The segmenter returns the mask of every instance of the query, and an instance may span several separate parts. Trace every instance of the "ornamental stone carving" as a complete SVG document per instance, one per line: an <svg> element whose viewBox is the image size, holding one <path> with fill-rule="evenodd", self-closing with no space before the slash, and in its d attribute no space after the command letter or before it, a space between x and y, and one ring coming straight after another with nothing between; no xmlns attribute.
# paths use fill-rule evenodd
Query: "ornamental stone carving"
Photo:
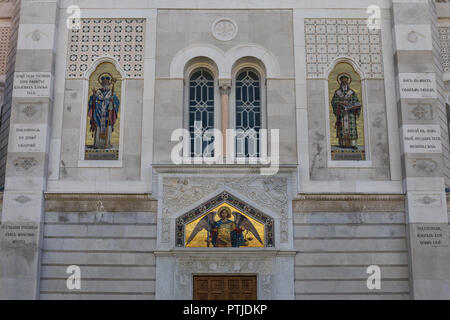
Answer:
<svg viewBox="0 0 450 320"><path fill-rule="evenodd" d="M215 38L221 41L229 41L231 40L237 35L238 29L236 22L231 19L227 18L218 18L212 25L212 33Z"/></svg>
<svg viewBox="0 0 450 320"><path fill-rule="evenodd" d="M435 171L438 167L438 163L432 159L415 159L412 163L412 167L416 169L421 172L422 172L426 174L430 174Z"/></svg>
<svg viewBox="0 0 450 320"><path fill-rule="evenodd" d="M450 26L440 26L439 29L439 34L441 54L442 63L444 70L444 72L450 72Z"/></svg>
<svg viewBox="0 0 450 320"><path fill-rule="evenodd" d="M163 177L162 218L161 222L162 226L161 243L168 243L170 240L170 218L176 215L181 215L187 208L192 207L195 203L205 199L208 195L213 195L226 188L234 191L237 196L241 195L251 200L259 206L279 215L280 219L280 243L287 243L289 234L288 211L288 201L287 186L288 182L286 177L235 177L231 178L225 177L188 177L184 178L168 177Z"/></svg>
<svg viewBox="0 0 450 320"><path fill-rule="evenodd" d="M32 157L19 157L13 161L14 169L15 167L16 172L25 172L38 165L38 161Z"/></svg>
<svg viewBox="0 0 450 320"><path fill-rule="evenodd" d="M39 106L38 106L34 104L28 104L24 106L21 111L26 117L30 118L34 116L39 110Z"/></svg>
<svg viewBox="0 0 450 320"><path fill-rule="evenodd" d="M24 195L20 195L22 196L19 196L13 199L17 202L21 204L24 204L29 202L33 199L29 197Z"/></svg>
<svg viewBox="0 0 450 320"><path fill-rule="evenodd" d="M84 77L86 72L96 60L106 57L113 58L124 71L127 77L137 79L143 78L144 56L144 43L146 19L131 18L97 19L83 18L80 21L81 25L79 29L74 27L69 33L67 59L67 79L79 79Z"/></svg>
<svg viewBox="0 0 450 320"><path fill-rule="evenodd" d="M271 278L273 271L273 258L265 257L260 258L256 257L250 257L245 259L239 258L232 258L228 255L223 257L218 256L212 257L195 256L177 257L175 264L177 268L175 272L177 280L175 284L176 296L181 297L189 297L191 293L192 281L192 274L258 274L258 298L263 300L272 298L272 283Z"/></svg>
<svg viewBox="0 0 450 320"><path fill-rule="evenodd" d="M25 35L28 39L28 37L32 39L32 41L39 42L42 37L43 36L47 36L46 34L41 31L37 29L35 29L35 30L30 33L29 33L26 35Z"/></svg>
<svg viewBox="0 0 450 320"><path fill-rule="evenodd" d="M420 206L441 206L441 199L440 195L435 195L429 194L431 195L416 196L415 199L415 205Z"/></svg>
<svg viewBox="0 0 450 320"><path fill-rule="evenodd" d="M382 50L381 31L376 29L370 30L367 25L367 19L320 18L316 19L306 18L305 23L306 63L307 79L319 79L324 77L328 68L332 62L340 58L351 58L365 74L368 79L379 79L383 78L383 67Z"/></svg>

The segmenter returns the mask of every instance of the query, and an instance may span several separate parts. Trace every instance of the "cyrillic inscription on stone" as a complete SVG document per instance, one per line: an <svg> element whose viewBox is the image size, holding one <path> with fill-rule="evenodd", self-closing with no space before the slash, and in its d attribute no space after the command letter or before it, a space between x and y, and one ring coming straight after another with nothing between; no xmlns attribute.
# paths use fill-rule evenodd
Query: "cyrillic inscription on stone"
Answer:
<svg viewBox="0 0 450 320"><path fill-rule="evenodd" d="M51 79L51 72L14 72L13 97L50 97Z"/></svg>
<svg viewBox="0 0 450 320"><path fill-rule="evenodd" d="M423 248L440 247L444 247L448 246L449 242L447 226L443 226L438 224L428 224L426 225L416 225L415 228L416 243L418 247Z"/></svg>
<svg viewBox="0 0 450 320"><path fill-rule="evenodd" d="M2 247L15 247L32 246L36 245L38 238L38 227L37 223L33 222L8 222L0 224L0 238Z"/></svg>
<svg viewBox="0 0 450 320"><path fill-rule="evenodd" d="M12 152L45 152L45 143L46 139L47 127L45 124L14 124L11 131L12 135L11 140L12 144L11 148Z"/></svg>
<svg viewBox="0 0 450 320"><path fill-rule="evenodd" d="M403 133L404 149L405 153L442 153L442 148L440 126L438 125L403 125Z"/></svg>
<svg viewBox="0 0 450 320"><path fill-rule="evenodd" d="M403 99L433 99L437 98L436 82L434 73L399 73L400 91L400 97Z"/></svg>

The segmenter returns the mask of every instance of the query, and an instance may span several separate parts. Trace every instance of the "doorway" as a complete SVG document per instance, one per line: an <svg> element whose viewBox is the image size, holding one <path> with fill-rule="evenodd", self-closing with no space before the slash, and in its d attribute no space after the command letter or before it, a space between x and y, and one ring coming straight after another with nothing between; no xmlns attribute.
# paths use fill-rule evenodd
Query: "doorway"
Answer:
<svg viewBox="0 0 450 320"><path fill-rule="evenodd" d="M256 276L218 276L194 276L193 281L193 300L256 300L257 296L257 287Z"/></svg>

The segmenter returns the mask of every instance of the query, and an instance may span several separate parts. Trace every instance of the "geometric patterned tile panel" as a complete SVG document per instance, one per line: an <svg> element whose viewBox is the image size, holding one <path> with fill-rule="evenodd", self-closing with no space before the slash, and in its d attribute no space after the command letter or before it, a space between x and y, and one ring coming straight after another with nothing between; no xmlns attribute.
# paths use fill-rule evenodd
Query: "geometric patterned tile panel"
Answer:
<svg viewBox="0 0 450 320"><path fill-rule="evenodd" d="M144 47L145 19L113 18L115 19L81 19L81 28L69 31L67 66L67 78L73 79L77 78L81 78L94 61L100 57L112 57L116 59L127 75L127 77L136 78L143 78Z"/></svg>
<svg viewBox="0 0 450 320"><path fill-rule="evenodd" d="M306 50L307 78L321 78L328 77L324 73L335 59L339 57L345 57L352 58L364 72L367 78L375 79L379 79L383 78L383 68L382 53L381 34L380 30L370 30L367 26L367 19L327 19L305 19L305 34Z"/></svg>
<svg viewBox="0 0 450 320"><path fill-rule="evenodd" d="M441 48L441 55L444 71L445 72L450 72L450 27L439 27L440 46Z"/></svg>
<svg viewBox="0 0 450 320"><path fill-rule="evenodd" d="M6 73L7 59L9 43L10 32L11 28L8 26L1 26L0 29L0 75L5 75Z"/></svg>

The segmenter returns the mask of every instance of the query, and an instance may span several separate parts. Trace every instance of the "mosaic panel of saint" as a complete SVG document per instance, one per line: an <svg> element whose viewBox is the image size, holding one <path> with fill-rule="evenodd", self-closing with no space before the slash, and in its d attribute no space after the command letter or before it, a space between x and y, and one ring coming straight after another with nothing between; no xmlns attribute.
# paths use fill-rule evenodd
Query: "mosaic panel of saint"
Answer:
<svg viewBox="0 0 450 320"><path fill-rule="evenodd" d="M118 160L119 156L119 142L120 134L119 129L121 97L121 87L122 81L121 76L112 63L106 62L100 64L91 75L89 81L89 93L87 114L85 160Z"/></svg>
<svg viewBox="0 0 450 320"><path fill-rule="evenodd" d="M328 80L329 91L330 125L331 160L351 160L358 161L365 160L364 130L363 107L361 95L361 80L359 75L350 64L343 62L337 64L333 71L330 74Z"/></svg>
<svg viewBox="0 0 450 320"><path fill-rule="evenodd" d="M214 211L212 211L197 219L186 226L186 247L264 247L264 225L230 206L225 204Z"/></svg>

